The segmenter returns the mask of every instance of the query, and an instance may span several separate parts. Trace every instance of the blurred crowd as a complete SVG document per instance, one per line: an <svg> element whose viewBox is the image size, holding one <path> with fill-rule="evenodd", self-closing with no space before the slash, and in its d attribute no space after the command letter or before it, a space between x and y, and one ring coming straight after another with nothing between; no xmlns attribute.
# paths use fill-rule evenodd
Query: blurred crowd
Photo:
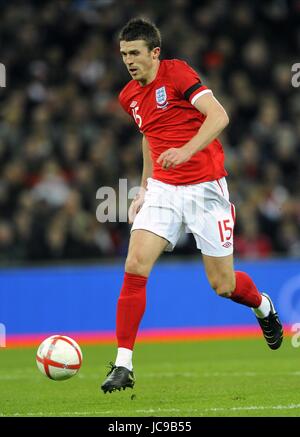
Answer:
<svg viewBox="0 0 300 437"><path fill-rule="evenodd" d="M118 190L119 178L127 178L129 188L139 184L141 173L141 138L134 124L118 105L117 95L130 78L120 59L117 36L120 29L132 16L147 16L159 26L163 38L162 57L184 59L198 71L204 83L211 88L230 116L230 124L221 137L225 150L231 201L236 205L235 255L244 258L261 258L275 256L300 257L300 89L291 86L291 65L300 61L299 1L251 1L215 0L208 1L176 0L122 0L6 1L0 0L1 12L0 39L0 62L6 66L6 88L0 88L0 260L4 262L28 262L71 259L84 259L122 256L126 253L130 226L125 222L100 223L96 217L98 187L109 186ZM179 254L195 254L195 245L191 234L183 234L175 252Z"/></svg>

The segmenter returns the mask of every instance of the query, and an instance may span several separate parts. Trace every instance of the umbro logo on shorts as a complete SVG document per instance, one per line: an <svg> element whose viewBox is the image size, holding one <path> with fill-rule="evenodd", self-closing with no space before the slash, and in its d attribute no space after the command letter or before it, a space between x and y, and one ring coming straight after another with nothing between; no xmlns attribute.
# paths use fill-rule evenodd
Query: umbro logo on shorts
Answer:
<svg viewBox="0 0 300 437"><path fill-rule="evenodd" d="M224 246L222 247L228 248L232 246L232 243L231 242L227 242L221 246Z"/></svg>

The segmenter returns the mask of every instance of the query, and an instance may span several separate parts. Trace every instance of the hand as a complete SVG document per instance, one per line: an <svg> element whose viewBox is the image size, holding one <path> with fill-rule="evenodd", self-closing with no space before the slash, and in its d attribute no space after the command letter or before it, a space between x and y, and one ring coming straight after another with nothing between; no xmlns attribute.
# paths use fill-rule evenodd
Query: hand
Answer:
<svg viewBox="0 0 300 437"><path fill-rule="evenodd" d="M143 189L135 196L130 205L128 212L128 223L131 224L132 224L137 214L141 208L144 202L144 200L145 190Z"/></svg>
<svg viewBox="0 0 300 437"><path fill-rule="evenodd" d="M176 166L186 162L190 159L192 155L190 151L183 147L179 147L181 148L171 148L164 152L160 155L156 162L159 164L161 164L162 168L167 169L170 167L174 168Z"/></svg>

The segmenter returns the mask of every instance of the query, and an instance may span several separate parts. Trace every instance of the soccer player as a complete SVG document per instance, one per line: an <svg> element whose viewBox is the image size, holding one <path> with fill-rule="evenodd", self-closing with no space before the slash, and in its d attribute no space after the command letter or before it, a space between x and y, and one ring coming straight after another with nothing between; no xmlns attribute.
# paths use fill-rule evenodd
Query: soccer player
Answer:
<svg viewBox="0 0 300 437"><path fill-rule="evenodd" d="M117 306L116 334L118 342L117 357L101 387L105 393L134 386L135 381L132 363L132 353L137 332L145 309L147 280L153 266L163 251L172 251L183 229L193 233L197 247L202 253L204 266L209 283L219 296L228 298L235 302L249 307L253 310L268 345L272 349L280 348L283 337L283 329L270 297L264 293L260 293L249 275L241 271L233 271L233 231L236 211L230 201L225 177L227 173L224 167L224 155L221 143L217 138L229 122L226 112L210 90L203 84L197 72L182 60L160 60L161 35L156 26L147 20L137 18L130 20L120 32L120 50L123 61L132 79L123 89L119 96L120 104L133 119L142 135L143 167L140 191L129 207L129 223L133 223L126 262L124 280Z"/></svg>

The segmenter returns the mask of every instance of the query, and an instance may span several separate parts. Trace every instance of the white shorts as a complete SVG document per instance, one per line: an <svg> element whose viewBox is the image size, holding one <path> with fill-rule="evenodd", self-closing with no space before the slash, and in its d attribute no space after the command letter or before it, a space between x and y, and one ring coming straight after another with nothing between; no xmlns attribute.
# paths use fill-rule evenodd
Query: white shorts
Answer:
<svg viewBox="0 0 300 437"><path fill-rule="evenodd" d="M170 185L151 178L147 178L147 189L145 195L145 201L134 220L131 230L144 229L156 234L170 242L165 251L173 251L182 231L193 233L197 247L203 254L218 257L229 255L233 253L233 231L235 219L235 206L230 202L226 180L224 177L218 180L191 185Z"/></svg>

